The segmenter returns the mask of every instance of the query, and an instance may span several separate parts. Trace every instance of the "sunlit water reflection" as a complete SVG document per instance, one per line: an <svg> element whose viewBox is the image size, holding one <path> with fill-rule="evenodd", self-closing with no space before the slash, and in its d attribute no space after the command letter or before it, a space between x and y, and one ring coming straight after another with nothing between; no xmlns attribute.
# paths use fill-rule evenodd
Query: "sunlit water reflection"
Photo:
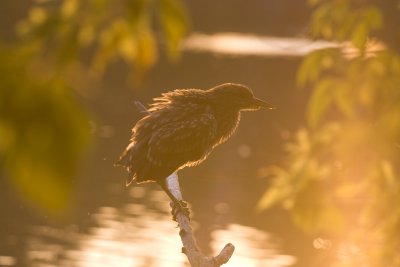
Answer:
<svg viewBox="0 0 400 267"><path fill-rule="evenodd" d="M29 239L26 254L27 266L44 267L56 266L75 267L116 266L120 267L183 266L188 266L186 256L180 252L182 244L179 237L177 225L170 218L168 200L163 192L148 190L142 187L133 187L130 192L131 202L120 207L100 207L91 217L90 227L81 233L76 226L71 226L64 229L58 229L46 226L33 227ZM291 266L297 261L293 256L281 254L277 245L270 234L254 228L237 224L230 224L223 228L214 229L211 234L211 242L210 246L215 256L227 242L232 242L236 248L234 255L226 266L266 266L270 267ZM0 265L9 266L17 266L13 257L7 256L0 256ZM199 224L192 221L194 228ZM139 203L146 199L146 205Z"/></svg>
<svg viewBox="0 0 400 267"><path fill-rule="evenodd" d="M340 47L345 55L352 58L360 52L350 43L341 44L323 40L314 40L305 38L285 37L261 36L240 33L224 32L212 34L194 33L185 40L183 47L184 51L207 52L221 55L240 56L252 56L275 57L279 56L284 57L299 57L304 56L316 50L331 48L336 48ZM366 49L367 55L384 49L384 45L376 40L372 40L367 43Z"/></svg>

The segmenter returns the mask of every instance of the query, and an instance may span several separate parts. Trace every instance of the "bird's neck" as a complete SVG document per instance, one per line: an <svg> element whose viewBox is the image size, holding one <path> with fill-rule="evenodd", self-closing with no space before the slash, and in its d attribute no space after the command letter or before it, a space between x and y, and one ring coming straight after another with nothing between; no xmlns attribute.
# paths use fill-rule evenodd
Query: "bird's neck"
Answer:
<svg viewBox="0 0 400 267"><path fill-rule="evenodd" d="M226 141L235 131L238 125L240 118L240 112L237 110L229 110L217 108L215 108L214 111L214 115L216 119L217 123L217 144L220 144Z"/></svg>

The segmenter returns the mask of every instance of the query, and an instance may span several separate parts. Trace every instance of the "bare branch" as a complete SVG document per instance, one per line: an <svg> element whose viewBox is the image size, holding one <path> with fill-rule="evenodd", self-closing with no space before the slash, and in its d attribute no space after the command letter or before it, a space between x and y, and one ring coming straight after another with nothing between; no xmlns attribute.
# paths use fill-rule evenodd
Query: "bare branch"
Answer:
<svg viewBox="0 0 400 267"><path fill-rule="evenodd" d="M228 262L232 255L235 249L233 245L229 243L225 246L217 256L211 257L203 255L197 245L188 217L181 213L180 210L177 210L176 219L179 225L180 231L179 232L183 246L182 251L187 257L192 267L218 267ZM178 200L182 200L182 196L179 184L179 181L177 173L174 173L167 178L167 186L171 192Z"/></svg>

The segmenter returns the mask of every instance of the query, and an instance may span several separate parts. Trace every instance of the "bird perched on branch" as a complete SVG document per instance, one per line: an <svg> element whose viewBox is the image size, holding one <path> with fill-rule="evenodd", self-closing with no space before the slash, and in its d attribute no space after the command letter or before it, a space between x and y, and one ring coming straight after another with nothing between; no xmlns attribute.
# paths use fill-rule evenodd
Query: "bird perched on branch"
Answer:
<svg viewBox="0 0 400 267"><path fill-rule="evenodd" d="M147 115L136 123L132 130L132 135L130 143L116 164L125 167L129 174L126 182L127 186L134 181L138 183L149 182L157 182L168 195L177 207L186 214L185 205L177 199L168 189L166 183L166 178L176 171L183 168L197 165L204 161L214 148L223 143L233 134L237 127L240 119L240 111L255 110L262 108L274 108L269 104L254 97L252 92L247 86L231 83L225 83L207 90L193 89L178 89L164 94L160 97L156 98L147 111Z"/></svg>

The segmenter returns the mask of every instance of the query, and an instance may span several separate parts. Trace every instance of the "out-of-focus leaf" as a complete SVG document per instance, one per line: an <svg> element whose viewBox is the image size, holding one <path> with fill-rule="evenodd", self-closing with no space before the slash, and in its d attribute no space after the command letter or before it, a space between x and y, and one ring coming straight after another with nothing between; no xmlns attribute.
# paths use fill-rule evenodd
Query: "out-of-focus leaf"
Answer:
<svg viewBox="0 0 400 267"><path fill-rule="evenodd" d="M60 12L63 17L68 18L74 16L77 11L79 7L79 1L77 0L64 0L64 2L62 4Z"/></svg>
<svg viewBox="0 0 400 267"><path fill-rule="evenodd" d="M362 9L362 15L365 22L367 22L369 26L372 30L375 29L379 29L383 24L382 12L376 7L372 6L368 6Z"/></svg>
<svg viewBox="0 0 400 267"><path fill-rule="evenodd" d="M373 73L378 76L384 76L386 73L388 68L387 66L389 62L384 62L387 61L382 58L384 60L371 60L364 66L367 68L367 72L369 72ZM353 73L353 75L356 75L356 73Z"/></svg>
<svg viewBox="0 0 400 267"><path fill-rule="evenodd" d="M347 83L342 81L338 81L335 90L336 90L334 98L335 103L339 110L341 112L348 118L353 118L355 113L354 108L355 108L354 103L354 98L352 94L353 89L350 84Z"/></svg>
<svg viewBox="0 0 400 267"><path fill-rule="evenodd" d="M280 202L287 197L290 192L288 187L284 187L280 188L280 187L275 186L266 191L260 199L256 208L259 211L265 210L272 207L273 206Z"/></svg>
<svg viewBox="0 0 400 267"><path fill-rule="evenodd" d="M341 211L336 206L334 201L330 197L327 190L332 190L329 188L323 188L323 183L314 181L309 183L297 196L292 209L293 213L292 214L295 222L303 228L309 231L326 231L332 233L337 233L343 230L344 224L344 219Z"/></svg>
<svg viewBox="0 0 400 267"><path fill-rule="evenodd" d="M80 46L87 46L91 44L94 41L95 37L95 31L94 26L89 23L83 25L82 26L78 31L78 35L77 39L79 47Z"/></svg>
<svg viewBox="0 0 400 267"><path fill-rule="evenodd" d="M367 26L365 22L360 22L354 30L351 41L354 46L359 49L363 51L366 46L367 38L368 34L368 30Z"/></svg>
<svg viewBox="0 0 400 267"><path fill-rule="evenodd" d="M137 54L135 62L135 66L136 66L138 71L142 70L143 71L147 71L155 62L157 58L157 51L155 38L150 30L148 29L143 28L139 33L139 35L137 41Z"/></svg>
<svg viewBox="0 0 400 267"><path fill-rule="evenodd" d="M346 41L348 38L348 36L352 29L354 25L358 18L357 17L357 13L351 12L350 11L347 15L342 18L342 22L340 26L335 29L336 31L335 35L337 40L340 41Z"/></svg>
<svg viewBox="0 0 400 267"><path fill-rule="evenodd" d="M135 27L147 26L149 25L144 25L142 24L144 20L147 21L150 16L151 9L150 6L152 2L147 0L137 0L135 1L127 1L126 4L126 8L128 15L128 19L129 23Z"/></svg>
<svg viewBox="0 0 400 267"><path fill-rule="evenodd" d="M394 189L398 187L398 182L392 165L391 162L387 161L388 160L383 160L380 165L381 176L385 179L383 179L388 189Z"/></svg>
<svg viewBox="0 0 400 267"><path fill-rule="evenodd" d="M273 166L267 169L268 176L272 176L271 179L274 179L273 185L266 191L260 199L257 205L256 210L261 211L267 209L271 207L289 196L291 192L291 186L287 184L288 173L283 169L276 166Z"/></svg>
<svg viewBox="0 0 400 267"><path fill-rule="evenodd" d="M332 37L333 30L332 29L333 26L331 21L330 16L332 10L331 6L329 4L325 5L322 5L317 8L316 9L313 13L310 24L312 36L317 37L323 37L329 39Z"/></svg>
<svg viewBox="0 0 400 267"><path fill-rule="evenodd" d="M92 66L95 70L99 72L103 72L109 60L114 57L119 50L117 49L121 41L125 42L126 38L131 34L129 25L126 21L119 19L121 20L116 20L107 27L108 28L103 29L99 37L99 46L93 58Z"/></svg>
<svg viewBox="0 0 400 267"><path fill-rule="evenodd" d="M296 79L297 83L300 87L304 87L307 84L311 84L315 82L325 70L331 69L334 62L340 58L340 50L336 48L329 48L327 49L319 50L312 53L307 56L303 61L298 71Z"/></svg>
<svg viewBox="0 0 400 267"><path fill-rule="evenodd" d="M380 11L376 7L370 6L360 7L352 9L352 1L344 0L342 1L317 1L320 3L312 3L317 7L313 13L310 25L312 35L315 37L321 37L325 39L334 40L341 42L351 40L354 46L359 49L365 50L366 38L371 31L372 30L380 28L382 25L382 16Z"/></svg>
<svg viewBox="0 0 400 267"><path fill-rule="evenodd" d="M29 17L18 24L18 32L25 38L40 42L41 52L56 63L61 68L69 66L71 62L78 61L85 63L90 62L92 68L99 72L103 72L114 59L123 59L129 66L134 67L137 76L142 76L158 59L158 43L165 45L169 59L176 59L180 51L180 44L188 30L188 21L183 3L179 0L168 0L150 1L146 0L124 1L116 1L92 0L88 1L66 0L61 0L60 3L51 5L37 4L32 8ZM160 43L155 32L162 28L165 39ZM159 23L160 28L152 24ZM154 19L155 14L159 19Z"/></svg>
<svg viewBox="0 0 400 267"><path fill-rule="evenodd" d="M78 35L77 28L70 28L68 32L66 32L64 37L64 41L60 46L57 57L58 59L58 64L60 64L67 65L65 64L76 60L79 49Z"/></svg>
<svg viewBox="0 0 400 267"><path fill-rule="evenodd" d="M25 54L10 52L11 50L2 48L0 52L3 62L0 67L0 72L4 78L0 82L0 133L5 135L4 141L0 142L0 157L2 161L0 168L1 176L7 178L10 184L14 186L15 191L30 204L48 213L59 216L66 215L73 201L75 186L75 171L83 149L88 140L89 129L86 117L74 98L72 97L70 89L66 87L62 80L42 80L38 77L29 74Z"/></svg>
<svg viewBox="0 0 400 267"><path fill-rule="evenodd" d="M41 24L45 21L47 17L47 13L45 9L41 7L34 7L36 8L32 8L29 12L29 19L30 23L36 26Z"/></svg>
<svg viewBox="0 0 400 267"><path fill-rule="evenodd" d="M133 62L137 56L138 50L138 41L134 36L130 34L127 34L123 36L122 35L121 39L118 44L118 50L121 55L125 60L129 62Z"/></svg>
<svg viewBox="0 0 400 267"><path fill-rule="evenodd" d="M168 50L168 54L170 58L175 59L179 54L180 46L181 42L187 33L188 31L188 20L184 6L180 0L160 0L160 5L159 14L163 28L166 40Z"/></svg>
<svg viewBox="0 0 400 267"><path fill-rule="evenodd" d="M299 71L297 75L297 84L302 87L306 85L306 84L310 82L314 82L318 77L321 70L320 68L316 68L318 67L320 62L323 55L322 55L320 51L318 51L309 55L302 63L299 69Z"/></svg>
<svg viewBox="0 0 400 267"><path fill-rule="evenodd" d="M314 127L319 123L321 119L326 113L329 108L333 102L334 97L336 88L334 88L335 83L332 79L325 78L318 83L315 87L315 89L309 101L308 106L307 114L309 125L312 127Z"/></svg>

